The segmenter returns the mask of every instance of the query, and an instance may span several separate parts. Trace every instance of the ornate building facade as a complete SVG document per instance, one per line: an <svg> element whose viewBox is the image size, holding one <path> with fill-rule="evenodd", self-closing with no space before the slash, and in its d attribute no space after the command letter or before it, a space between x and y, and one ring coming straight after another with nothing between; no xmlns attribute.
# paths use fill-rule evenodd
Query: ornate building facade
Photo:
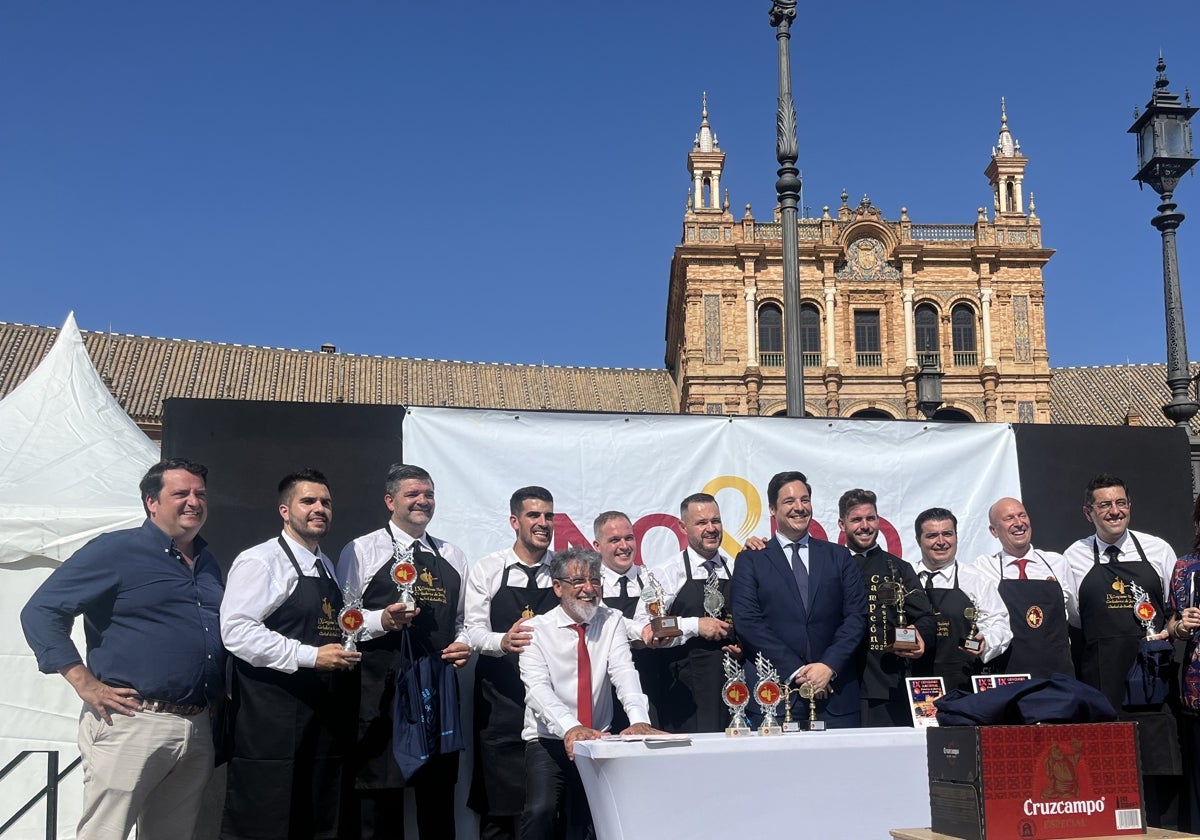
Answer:
<svg viewBox="0 0 1200 840"><path fill-rule="evenodd" d="M853 207L843 191L840 208L798 221L802 342L806 413L812 416L917 419L916 377L923 365L942 371L943 405L935 420L1051 422L1050 372L1045 331L1043 269L1054 251L1044 248L1032 192L1025 200L1025 158L1010 131L1002 103L1000 134L984 173L993 191L992 215L983 207L971 223L916 223L902 207L898 220L889 220L865 197ZM757 222L748 204L741 219L735 219L720 189L725 160L704 104L700 129L686 163L693 180L681 238L672 260L666 322L666 366L678 388L680 410L687 413L769 415L785 410L782 238L777 210L772 222Z"/></svg>

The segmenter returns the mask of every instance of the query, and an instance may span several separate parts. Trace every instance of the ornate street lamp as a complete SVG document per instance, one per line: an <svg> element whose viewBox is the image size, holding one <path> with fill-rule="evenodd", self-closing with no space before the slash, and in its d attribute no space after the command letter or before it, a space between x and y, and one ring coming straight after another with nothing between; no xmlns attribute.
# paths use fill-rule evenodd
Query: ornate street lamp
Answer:
<svg viewBox="0 0 1200 840"><path fill-rule="evenodd" d="M927 419L932 420L934 415L943 404L942 385L943 372L934 364L927 360L920 369L915 378L917 390L917 407Z"/></svg>
<svg viewBox="0 0 1200 840"><path fill-rule="evenodd" d="M1171 400L1161 408L1167 418L1177 425L1185 425L1200 409L1200 405L1189 396L1188 357L1178 267L1175 232L1185 217L1172 200L1174 191L1183 175L1197 162L1192 152L1190 120L1199 109L1190 105L1190 94L1185 103L1167 89L1166 66L1160 51L1154 92L1143 113L1138 115L1135 108L1135 122L1128 131L1137 135L1139 170L1133 179L1151 187L1162 199L1157 214L1150 223L1160 231L1162 239L1168 370L1167 381L1171 391Z"/></svg>
<svg viewBox="0 0 1200 840"><path fill-rule="evenodd" d="M784 338L786 412L789 417L805 417L802 346L800 324L801 297L799 284L797 211L802 182L796 164L798 157L795 110L791 92L791 76L789 52L790 26L796 15L796 0L774 0L770 12L770 25L777 30L779 81L777 120L777 159L780 165L776 187L781 210L782 252L785 333Z"/></svg>

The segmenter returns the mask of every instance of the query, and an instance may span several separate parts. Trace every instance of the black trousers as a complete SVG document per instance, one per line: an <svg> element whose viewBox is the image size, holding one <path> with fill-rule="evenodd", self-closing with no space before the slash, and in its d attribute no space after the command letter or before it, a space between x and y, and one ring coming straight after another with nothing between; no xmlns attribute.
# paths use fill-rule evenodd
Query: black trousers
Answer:
<svg viewBox="0 0 1200 840"><path fill-rule="evenodd" d="M578 771L567 756L563 742L557 739L544 738L526 742L526 800L520 823L520 840L587 840L594 837L590 810Z"/></svg>
<svg viewBox="0 0 1200 840"><path fill-rule="evenodd" d="M455 813L455 788L458 774L459 754L455 753L434 756L413 775L407 786L414 788L416 803L416 821L420 837L454 837L456 832ZM395 789L357 790L359 827L357 836L365 840L404 840L405 819L404 812L405 788Z"/></svg>

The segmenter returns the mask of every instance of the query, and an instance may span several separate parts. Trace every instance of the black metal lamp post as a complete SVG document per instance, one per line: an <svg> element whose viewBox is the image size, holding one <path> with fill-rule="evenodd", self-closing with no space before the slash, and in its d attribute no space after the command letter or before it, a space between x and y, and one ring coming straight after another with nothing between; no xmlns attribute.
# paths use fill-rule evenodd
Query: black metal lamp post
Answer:
<svg viewBox="0 0 1200 840"><path fill-rule="evenodd" d="M943 405L942 382L943 372L933 363L927 361L922 366L915 378L917 390L917 407L926 418L931 420L936 412Z"/></svg>
<svg viewBox="0 0 1200 840"><path fill-rule="evenodd" d="M795 110L791 92L791 76L789 50L790 26L796 15L796 0L774 0L770 12L770 25L777 30L779 81L777 120L777 159L780 165L776 187L781 209L782 255L785 333L784 337L786 414L791 417L805 417L802 347L800 324L801 297L799 284L797 216L801 182L796 164L798 157Z"/></svg>
<svg viewBox="0 0 1200 840"><path fill-rule="evenodd" d="M1188 358L1178 266L1175 232L1185 217L1172 200L1174 191L1183 175L1197 162L1192 152L1190 120L1199 109L1190 105L1190 95L1185 103L1167 89L1166 65L1160 52L1154 92L1143 113L1137 116L1129 132L1138 135L1138 171L1134 178L1141 184L1148 184L1161 198L1158 213L1150 222L1162 236L1164 293L1167 346L1167 382L1171 392L1171 400L1161 408L1166 417L1177 425L1185 425L1200 410L1200 406L1189 394Z"/></svg>

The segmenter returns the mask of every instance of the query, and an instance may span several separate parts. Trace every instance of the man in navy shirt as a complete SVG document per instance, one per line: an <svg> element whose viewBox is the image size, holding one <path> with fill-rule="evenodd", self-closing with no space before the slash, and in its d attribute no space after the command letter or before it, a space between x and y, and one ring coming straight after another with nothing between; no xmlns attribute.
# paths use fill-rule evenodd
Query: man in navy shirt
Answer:
<svg viewBox="0 0 1200 840"><path fill-rule="evenodd" d="M84 803L78 831L79 840L124 840L136 822L140 840L191 836L214 758L209 704L223 692L223 661L218 612L223 590L221 569L198 534L207 517L206 468L185 459L170 459L152 466L138 487L148 517L141 527L101 535L79 550L45 581L21 612L22 626L42 672L63 674L84 702L78 738L84 770ZM69 636L75 619L83 615L88 655L86 665Z"/></svg>

